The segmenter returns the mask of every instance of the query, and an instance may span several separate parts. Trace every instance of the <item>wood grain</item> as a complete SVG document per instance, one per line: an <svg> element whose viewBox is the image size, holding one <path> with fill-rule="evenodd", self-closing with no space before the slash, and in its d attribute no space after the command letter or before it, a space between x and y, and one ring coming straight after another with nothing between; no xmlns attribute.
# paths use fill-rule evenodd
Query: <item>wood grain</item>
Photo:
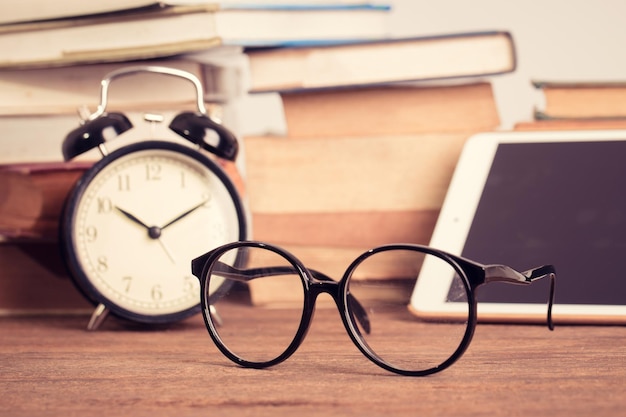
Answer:
<svg viewBox="0 0 626 417"><path fill-rule="evenodd" d="M398 377L370 363L351 343L336 312L330 309L319 309L306 340L295 355L284 363L267 370L243 369L230 362L217 351L198 316L171 327L148 330L138 327L129 327L111 317L97 333L84 331L87 317L0 318L0 361L2 368L0 375L0 414L13 416L80 415L186 416L201 415L258 416L333 415L516 416L621 416L626 405L626 327L561 326L551 333L544 326L479 324L472 345L460 361L444 372L425 378Z"/></svg>

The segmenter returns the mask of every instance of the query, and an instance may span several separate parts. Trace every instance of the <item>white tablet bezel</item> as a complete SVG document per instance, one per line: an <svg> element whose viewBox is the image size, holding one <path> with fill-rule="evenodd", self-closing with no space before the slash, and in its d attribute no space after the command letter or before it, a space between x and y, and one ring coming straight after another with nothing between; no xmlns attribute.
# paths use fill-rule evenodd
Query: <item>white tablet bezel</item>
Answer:
<svg viewBox="0 0 626 417"><path fill-rule="evenodd" d="M494 132L477 134L468 139L463 149L455 170L431 239L430 246L457 255L462 252L498 146L505 143L540 142L561 142L626 140L626 130L590 130L586 131L539 131L517 132ZM410 308L415 314L424 318L452 317L458 315L460 310L455 304L445 301L450 288L452 277L447 278L435 273L433 264L425 263L422 268L411 298ZM555 322L568 323L626 323L626 305L588 305L554 304L553 315ZM492 303L478 302L478 317L480 321L545 322L546 318L547 304L506 303ZM557 292L558 290L558 269L557 271Z"/></svg>

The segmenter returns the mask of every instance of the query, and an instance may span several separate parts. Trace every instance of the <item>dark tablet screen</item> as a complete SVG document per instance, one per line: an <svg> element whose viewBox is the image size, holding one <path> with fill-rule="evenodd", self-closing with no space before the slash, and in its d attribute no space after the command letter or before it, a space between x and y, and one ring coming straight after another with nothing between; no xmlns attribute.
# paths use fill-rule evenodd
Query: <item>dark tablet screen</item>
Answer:
<svg viewBox="0 0 626 417"><path fill-rule="evenodd" d="M480 262L507 264L521 271L547 263L555 265L557 272L556 304L593 304L626 305L626 141L613 141L504 143L499 145L461 255ZM496 283L481 287L477 299L484 302L501 302L546 303L548 279L533 285L523 287Z"/></svg>

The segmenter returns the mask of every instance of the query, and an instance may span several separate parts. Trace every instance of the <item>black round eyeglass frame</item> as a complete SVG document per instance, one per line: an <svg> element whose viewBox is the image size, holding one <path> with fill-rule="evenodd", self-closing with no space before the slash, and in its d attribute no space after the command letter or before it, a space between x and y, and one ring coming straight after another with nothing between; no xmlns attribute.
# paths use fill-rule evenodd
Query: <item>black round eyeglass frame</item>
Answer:
<svg viewBox="0 0 626 417"><path fill-rule="evenodd" d="M505 265L486 265L427 246L415 244L391 244L376 247L361 254L349 266L340 280L336 281L322 273L305 267L299 259L285 249L264 242L254 241L237 241L220 246L192 260L192 273L200 280L202 313L209 335L220 351L228 358L235 363L248 368L265 368L281 363L290 357L298 348L306 336L314 314L316 299L322 293L328 293L336 303L344 326L350 338L360 351L371 361L382 368L394 373L407 376L424 376L440 372L453 364L464 354L471 342L477 322L477 312L476 289L481 285L495 281L519 284L529 284L538 279L550 276L551 282L547 313L547 322L549 329L553 331L552 308L554 301L556 271L553 265L545 265L522 272L517 271ZM413 370L400 369L393 366L378 356L361 336L357 323L367 331L369 324L366 311L348 291L349 284L353 271L364 261L375 254L395 250L408 250L434 256L446 262L453 267L463 283L467 297L468 311L465 331L459 345L449 358L438 365L427 369ZM235 267L219 262L220 257L226 252L241 248L258 248L271 251L287 260L291 265L288 272L297 273L302 282L305 293L302 317L293 340L283 352L272 360L260 362L252 362L238 356L227 347L220 337L218 329L219 325L214 318L214 304L222 295L220 291L209 295L209 278L216 267L221 268L218 273L243 282L256 278L255 271L238 269L237 265L245 264L245 257L238 256ZM277 267L276 274L286 273L284 267ZM262 273L266 274L268 270L264 269Z"/></svg>

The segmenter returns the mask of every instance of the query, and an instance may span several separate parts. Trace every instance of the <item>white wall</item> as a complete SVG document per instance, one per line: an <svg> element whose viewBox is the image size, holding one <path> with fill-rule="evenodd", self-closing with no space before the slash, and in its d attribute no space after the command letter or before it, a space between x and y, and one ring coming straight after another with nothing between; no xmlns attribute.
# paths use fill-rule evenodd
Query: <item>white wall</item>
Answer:
<svg viewBox="0 0 626 417"><path fill-rule="evenodd" d="M626 81L626 1L621 0L425 0L392 0L393 10L391 17L393 36L430 35L453 32L502 29L512 32L517 50L518 67L514 73L492 78L504 128L510 128L515 122L532 120L532 111L540 98L531 86L530 80L579 81Z"/></svg>

